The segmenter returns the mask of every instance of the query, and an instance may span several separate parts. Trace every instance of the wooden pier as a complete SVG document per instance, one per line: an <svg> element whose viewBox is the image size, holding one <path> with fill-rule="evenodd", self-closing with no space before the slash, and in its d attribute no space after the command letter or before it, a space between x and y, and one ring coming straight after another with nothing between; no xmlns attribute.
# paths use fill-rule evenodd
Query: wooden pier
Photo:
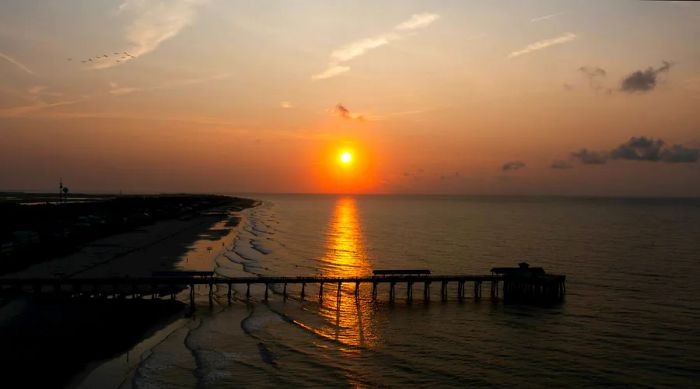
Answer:
<svg viewBox="0 0 700 389"><path fill-rule="evenodd" d="M506 302L554 302L563 300L565 292L565 275L539 274L526 277L506 274L469 275L388 274L357 277L296 276L234 277L205 276L190 273L185 275L175 273L166 276L103 278L0 278L0 295L7 297L23 295L46 296L64 298L141 298L146 297L157 298L172 297L189 287L190 302L194 305L195 287L201 285L207 287L210 303L216 291L219 296L224 290L229 303L232 298L232 288L237 285L246 287L245 298L251 298L251 286L256 285L264 286L264 299L267 300L273 287L282 289L281 295L285 298L289 297L287 285L297 285L301 287L298 296L303 301L307 296L307 284L318 285L318 297L321 301L328 285L336 286L336 293L340 295L343 284L351 284L355 297L359 296L362 286L371 286L371 298L377 298L379 287L388 288L389 301L395 301L397 284L406 284L406 301L412 301L414 285L422 285L423 299L427 301L431 298L431 286L440 285L440 299L444 301L448 300L449 285L456 286L456 298L462 301L466 296L467 286L473 286L473 292L471 297L478 300L482 297L482 284L488 283L490 299L495 300L502 299Z"/></svg>

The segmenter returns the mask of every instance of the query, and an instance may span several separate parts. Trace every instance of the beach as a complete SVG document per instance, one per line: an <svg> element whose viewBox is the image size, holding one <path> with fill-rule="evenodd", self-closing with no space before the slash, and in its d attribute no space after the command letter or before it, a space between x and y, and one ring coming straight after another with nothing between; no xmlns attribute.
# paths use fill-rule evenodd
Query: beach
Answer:
<svg viewBox="0 0 700 389"><path fill-rule="evenodd" d="M12 367L8 372L24 378L24 382L50 382L62 384L78 380L75 375L84 376L101 361L128 351L137 344L185 315L185 304L176 300L54 300L15 299L0 305L0 335L4 346L0 354L3 364ZM257 203L252 201L240 202L205 210L186 217L167 219L141 226L134 230L110 236L87 243L77 252L34 265L3 277L37 278L50 277L126 277L149 276L155 271L194 270L212 271L215 266L214 260L227 244L231 244L235 235L235 228L240 220L240 211ZM38 364L47 366L47 375L27 374L31 367Z"/></svg>

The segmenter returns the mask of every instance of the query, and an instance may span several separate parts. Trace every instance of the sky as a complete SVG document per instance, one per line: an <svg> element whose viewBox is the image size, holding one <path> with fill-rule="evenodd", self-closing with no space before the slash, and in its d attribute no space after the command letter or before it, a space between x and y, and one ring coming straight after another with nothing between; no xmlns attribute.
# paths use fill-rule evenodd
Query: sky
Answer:
<svg viewBox="0 0 700 389"><path fill-rule="evenodd" d="M53 191L61 177L72 192L361 193L567 195L596 196L700 196L700 4L682 2L580 1L466 1L198 0L3 0L0 4L0 190ZM353 154L350 164L339 161L344 151Z"/></svg>

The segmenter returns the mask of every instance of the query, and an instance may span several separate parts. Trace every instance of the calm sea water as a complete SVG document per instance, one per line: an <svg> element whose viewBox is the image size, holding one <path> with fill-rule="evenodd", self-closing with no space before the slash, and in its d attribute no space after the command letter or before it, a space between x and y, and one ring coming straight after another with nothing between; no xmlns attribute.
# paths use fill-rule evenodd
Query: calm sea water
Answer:
<svg viewBox="0 0 700 389"><path fill-rule="evenodd" d="M201 290L202 304L195 317L178 322L142 356L123 386L145 387L316 386L527 386L694 386L700 377L700 200L578 199L485 197L333 196L256 196L265 201L261 207L246 211L235 237L215 259L216 271L222 275L364 275L378 268L429 268L435 273L488 273L492 266L512 266L523 260L568 277L566 302L550 307L516 306L490 301L486 285L482 301L456 300L456 284L450 290L451 302L441 303L435 287L430 303L423 302L422 287L417 285L412 303L405 301L405 289L399 288L395 303L388 302L388 290L380 288L378 301L372 301L368 284L356 300L352 285L345 285L339 299L334 286L329 286L321 304L316 297L317 289L307 286L307 302L298 300L299 288L289 286L292 297L284 302L279 285L266 303L262 301L264 290L254 288L251 302L244 301L245 289L237 290L238 300L227 306L224 290L213 308L206 308L206 290Z"/></svg>

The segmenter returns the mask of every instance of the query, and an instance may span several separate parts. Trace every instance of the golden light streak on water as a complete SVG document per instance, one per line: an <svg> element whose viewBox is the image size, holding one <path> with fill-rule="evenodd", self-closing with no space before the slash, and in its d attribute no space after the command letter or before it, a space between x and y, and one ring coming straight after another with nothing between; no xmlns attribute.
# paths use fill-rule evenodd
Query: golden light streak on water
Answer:
<svg viewBox="0 0 700 389"><path fill-rule="evenodd" d="M373 329L374 311L373 304L369 298L371 286L367 284L363 284L359 297L355 297L355 283L341 285L341 294L337 293L338 284L325 284L324 297L319 311L328 323L318 331L323 336L334 339L349 347L344 351L351 352L359 352L358 348L365 348L372 347L377 341L377 337ZM351 197L340 197L336 202L333 217L329 226L326 243L326 252L320 261L323 265L322 275L334 277L348 277L365 276L371 274L371 267L368 261L363 243L362 230L355 200Z"/></svg>

